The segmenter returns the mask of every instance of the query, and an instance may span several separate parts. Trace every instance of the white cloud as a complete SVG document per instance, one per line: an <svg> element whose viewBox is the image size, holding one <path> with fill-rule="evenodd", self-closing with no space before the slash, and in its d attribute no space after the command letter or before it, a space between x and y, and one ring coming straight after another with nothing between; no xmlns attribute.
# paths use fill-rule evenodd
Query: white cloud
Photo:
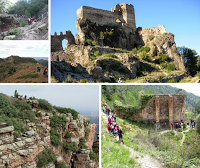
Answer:
<svg viewBox="0 0 200 168"><path fill-rule="evenodd" d="M49 42L47 41L33 41L35 40L29 41L9 41L3 40L5 41L0 41L0 58L4 58L9 56L12 55L17 55L23 57L42 57L48 57Z"/></svg>

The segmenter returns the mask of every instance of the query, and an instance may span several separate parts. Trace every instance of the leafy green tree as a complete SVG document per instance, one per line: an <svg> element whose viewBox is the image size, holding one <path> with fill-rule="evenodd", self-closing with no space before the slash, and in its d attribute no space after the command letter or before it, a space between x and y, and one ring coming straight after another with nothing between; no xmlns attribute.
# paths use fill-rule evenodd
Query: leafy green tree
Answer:
<svg viewBox="0 0 200 168"><path fill-rule="evenodd" d="M8 74L12 75L13 74L16 72L16 68L15 67L11 67L8 72Z"/></svg>
<svg viewBox="0 0 200 168"><path fill-rule="evenodd" d="M189 74L189 75L194 76L195 76L196 72L197 73L198 68L197 64L198 66L197 61L197 53L196 51L191 49L184 46L182 47L177 47L177 50L179 54L183 57L185 64L186 69Z"/></svg>
<svg viewBox="0 0 200 168"><path fill-rule="evenodd" d="M78 149L77 145L70 143L67 143L63 144L63 149L66 151L78 151Z"/></svg>
<svg viewBox="0 0 200 168"><path fill-rule="evenodd" d="M200 101L198 101L195 106L195 111L198 113L200 113Z"/></svg>
<svg viewBox="0 0 200 168"><path fill-rule="evenodd" d="M19 94L18 94L17 90L15 90L14 97L18 98Z"/></svg>
<svg viewBox="0 0 200 168"><path fill-rule="evenodd" d="M25 14L26 18L30 18L31 16L31 15L26 9Z"/></svg>
<svg viewBox="0 0 200 168"><path fill-rule="evenodd" d="M88 148L85 144L86 141L85 138L81 137L83 138L80 138L79 143L80 149L88 149Z"/></svg>

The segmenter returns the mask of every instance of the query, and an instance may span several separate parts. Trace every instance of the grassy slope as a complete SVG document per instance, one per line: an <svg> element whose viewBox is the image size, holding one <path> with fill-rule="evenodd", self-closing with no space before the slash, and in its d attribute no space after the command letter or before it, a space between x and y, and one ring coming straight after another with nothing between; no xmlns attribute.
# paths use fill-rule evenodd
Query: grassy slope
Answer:
<svg viewBox="0 0 200 168"><path fill-rule="evenodd" d="M164 130L168 128L164 127L158 132L156 132L153 125L149 124L137 123L118 117L116 122L120 125L124 124L123 125L131 127L131 131L128 129L123 128L125 132L124 136L124 141L126 146L130 147L136 151L140 151L142 156L142 154L147 154L152 157L156 159L161 163L164 163L165 166L171 168L180 168L188 166L192 168L192 165L200 166L200 159L197 158L200 156L200 154L198 153L199 147L193 145L200 143L200 138L195 134L195 130L190 130L186 135L186 139L183 144L183 146L180 146L180 143L183 136L180 132L176 134L172 131L159 135L159 132ZM108 137L108 133L106 133L106 123L102 123L102 165L108 166L109 162L105 159L110 155L114 155L116 150L113 150L112 147L115 143L115 148L121 145L114 139ZM107 143L106 140L103 136L107 137ZM150 135L147 134L150 129ZM119 158L123 158L120 155Z"/></svg>
<svg viewBox="0 0 200 168"><path fill-rule="evenodd" d="M37 63L20 63L22 64L18 64L16 68L17 70L18 71L4 80L0 82L3 83L45 83L43 82L47 83L48 81L48 77L43 75L42 74L45 68L45 67ZM41 68L40 72L37 72L37 67L40 66ZM31 77L33 75L36 77Z"/></svg>

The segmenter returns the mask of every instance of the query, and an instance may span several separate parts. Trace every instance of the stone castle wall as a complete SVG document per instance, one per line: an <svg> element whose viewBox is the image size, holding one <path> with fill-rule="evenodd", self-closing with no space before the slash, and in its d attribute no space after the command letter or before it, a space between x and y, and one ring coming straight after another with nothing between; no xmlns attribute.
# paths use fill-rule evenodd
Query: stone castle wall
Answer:
<svg viewBox="0 0 200 168"><path fill-rule="evenodd" d="M183 94L178 94L174 95L158 95L152 96L154 97L150 99L144 109L141 109L130 115L130 113L126 113L122 111L120 111L115 108L114 109L114 110L117 114L126 118L140 122L140 121L147 122L155 123L163 125L171 125L171 123L182 122L180 121L184 119L185 111L185 95Z"/></svg>
<svg viewBox="0 0 200 168"><path fill-rule="evenodd" d="M86 18L90 20L92 22L96 22L97 25L115 25L120 22L128 24L132 29L136 30L135 19L134 9L133 5L129 4L130 5L123 3L115 5L114 10L113 9L110 11L99 9L94 8L86 6L84 6L80 7L77 11L77 20Z"/></svg>
<svg viewBox="0 0 200 168"><path fill-rule="evenodd" d="M64 35L61 31L58 37L56 31L52 37L51 35L51 51L53 52L61 50L63 50L62 44L62 40L66 39L67 40L66 47L71 46L69 45L75 44L75 39L72 33L70 32L72 31L66 31L65 30Z"/></svg>

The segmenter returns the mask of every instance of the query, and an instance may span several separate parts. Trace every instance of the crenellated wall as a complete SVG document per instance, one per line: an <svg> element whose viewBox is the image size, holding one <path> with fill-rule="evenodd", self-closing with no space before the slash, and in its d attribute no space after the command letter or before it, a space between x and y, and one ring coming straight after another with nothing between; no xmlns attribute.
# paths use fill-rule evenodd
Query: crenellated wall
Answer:
<svg viewBox="0 0 200 168"><path fill-rule="evenodd" d="M75 39L72 33L70 32L72 31L66 31L65 30L64 35L61 31L59 35L58 36L56 32L55 31L54 35L51 36L51 51L53 52L63 50L62 44L62 40L66 39L67 40L66 45L66 47L71 46L69 45L75 44Z"/></svg>

